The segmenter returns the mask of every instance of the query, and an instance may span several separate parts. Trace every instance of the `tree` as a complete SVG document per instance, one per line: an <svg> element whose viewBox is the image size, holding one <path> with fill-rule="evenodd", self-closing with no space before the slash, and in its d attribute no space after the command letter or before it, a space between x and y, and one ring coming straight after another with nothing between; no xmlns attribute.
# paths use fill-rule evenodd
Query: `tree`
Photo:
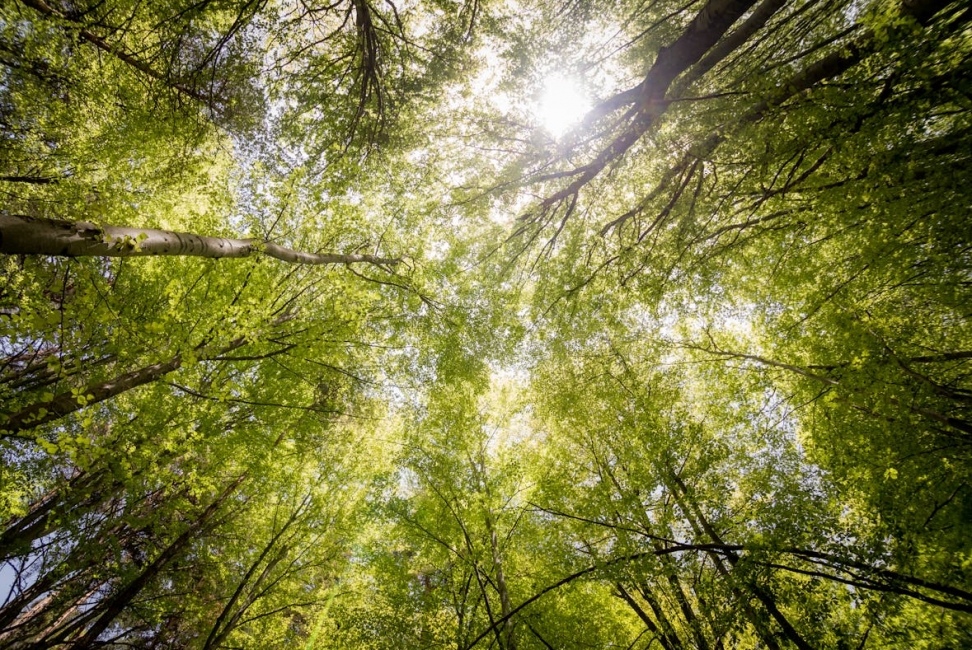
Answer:
<svg viewBox="0 0 972 650"><path fill-rule="evenodd" d="M0 217L0 251L9 254L41 254L74 257L83 256L126 257L146 255L180 255L213 258L239 258L261 253L273 258L293 263L310 264L347 264L362 262L383 266L393 266L401 260L366 255L300 252L268 242L261 242L255 239L232 239L208 237L188 233L110 226L98 226L89 222L68 222L14 215Z"/></svg>
<svg viewBox="0 0 972 650"><path fill-rule="evenodd" d="M120 646L155 648L320 647L591 648L950 648L970 645L970 377L968 187L972 43L966 6L948 1L769 0L465 2L57 1L25 0L0 7L0 612L0 645L30 648ZM576 81L578 97L550 107L552 78ZM546 111L574 109L575 123L564 133L547 122Z"/></svg>
<svg viewBox="0 0 972 650"><path fill-rule="evenodd" d="M907 575L918 569L916 548L888 546L880 523L869 532L856 517L853 530L842 530L841 503L785 431L775 430L782 406L770 392L765 403L746 407L732 401L743 392L727 375L725 394L713 394L711 381L700 384L686 368L676 383L619 350L619 342L606 343L600 353L590 343L584 359L565 363L546 374L543 389L555 410L552 417L564 427L560 461L569 468L553 474L590 487L579 489L555 479L539 507L589 539L610 531L612 553L634 554L641 548L685 549L678 562L632 567L620 581L619 593L634 607L665 646L717 644L747 628L768 645L827 646L865 635L873 640L898 634L877 620L865 618L889 605L889 594L962 611L968 604L961 585L941 585L929 563L920 567L926 575ZM802 625L805 616L831 616L829 624ZM857 614L851 616L836 603L855 598ZM706 386L705 406L693 406L696 390ZM580 401L572 385L600 399ZM727 589L737 604L723 604ZM853 594L844 591L843 584L855 585ZM834 636L813 638L821 631Z"/></svg>

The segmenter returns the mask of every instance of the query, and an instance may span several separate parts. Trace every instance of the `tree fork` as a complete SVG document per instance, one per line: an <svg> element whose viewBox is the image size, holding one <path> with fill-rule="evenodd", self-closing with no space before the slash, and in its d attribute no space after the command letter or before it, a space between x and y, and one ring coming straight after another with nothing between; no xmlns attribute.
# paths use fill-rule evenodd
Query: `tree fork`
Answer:
<svg viewBox="0 0 972 650"><path fill-rule="evenodd" d="M734 120L732 124L718 130L694 145L686 152L678 164L668 169L653 191L637 206L603 226L599 232L603 236L621 226L634 216L642 211L649 201L660 195L693 161L708 159L729 137L729 132L744 126L758 122L787 101L829 79L837 77L856 65L876 50L877 44L874 31L866 28L858 37L793 75L772 94L753 105ZM904 0L900 6L901 15L910 17L925 27L935 15L950 4L952 0ZM583 182L577 181L544 202L551 203L578 190L600 172L601 166L596 172L583 176ZM689 86L696 78L690 70L689 75L679 82L678 92ZM635 99L627 94L641 87L637 86L621 95L627 96L626 103L633 103ZM770 8L761 5L749 19L755 19L762 9L768 12ZM740 27L740 33L751 28L756 32L756 24ZM698 64L703 67L707 65L704 59ZM706 70L698 71L698 76L702 76ZM625 148L635 143L636 137ZM716 46L712 56L718 51Z"/></svg>
<svg viewBox="0 0 972 650"><path fill-rule="evenodd" d="M659 641L664 650L673 650L677 647L681 647L676 636L675 643L661 630L655 622L628 592L621 582L616 582L617 595L624 600L642 621L650 632L652 632Z"/></svg>

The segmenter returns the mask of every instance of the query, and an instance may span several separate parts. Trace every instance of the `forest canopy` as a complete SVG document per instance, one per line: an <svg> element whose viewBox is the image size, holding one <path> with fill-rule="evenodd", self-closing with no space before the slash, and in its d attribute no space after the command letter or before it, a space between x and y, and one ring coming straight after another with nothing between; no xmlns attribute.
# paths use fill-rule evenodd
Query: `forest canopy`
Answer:
<svg viewBox="0 0 972 650"><path fill-rule="evenodd" d="M972 647L972 7L951 0L326 0L7 0L0 16L0 648L374 648L677 650Z"/></svg>

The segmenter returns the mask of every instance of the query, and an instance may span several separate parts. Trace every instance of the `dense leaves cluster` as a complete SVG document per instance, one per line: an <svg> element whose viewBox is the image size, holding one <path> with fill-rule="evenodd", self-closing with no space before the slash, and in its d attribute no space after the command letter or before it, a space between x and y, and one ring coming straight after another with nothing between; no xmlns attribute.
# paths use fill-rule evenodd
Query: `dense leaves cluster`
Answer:
<svg viewBox="0 0 972 650"><path fill-rule="evenodd" d="M652 648L954 648L972 645L972 241L969 236L972 106L972 10L949 0L726 0L581 2L222 0L128 1L19 0L0 7L0 466L0 646L15 648ZM565 135L546 128L537 108L551 76L575 79L591 106Z"/></svg>

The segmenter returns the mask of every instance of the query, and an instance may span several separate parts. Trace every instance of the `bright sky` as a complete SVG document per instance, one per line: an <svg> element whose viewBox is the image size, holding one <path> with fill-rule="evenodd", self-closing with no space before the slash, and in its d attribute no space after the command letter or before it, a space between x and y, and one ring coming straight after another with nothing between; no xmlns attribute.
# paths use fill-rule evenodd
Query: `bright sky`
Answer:
<svg viewBox="0 0 972 650"><path fill-rule="evenodd" d="M542 96L536 108L536 114L540 122L549 133L556 138L561 136L572 126L579 121L591 107L589 101L584 95L576 81L556 73L547 78Z"/></svg>

